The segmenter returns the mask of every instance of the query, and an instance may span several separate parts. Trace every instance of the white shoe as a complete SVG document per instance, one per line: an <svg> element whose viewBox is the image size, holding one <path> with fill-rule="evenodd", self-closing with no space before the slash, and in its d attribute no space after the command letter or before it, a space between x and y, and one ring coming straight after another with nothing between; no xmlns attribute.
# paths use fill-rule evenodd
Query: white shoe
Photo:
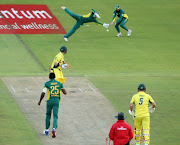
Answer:
<svg viewBox="0 0 180 145"><path fill-rule="evenodd" d="M136 145L140 145L140 143L136 143Z"/></svg>
<svg viewBox="0 0 180 145"><path fill-rule="evenodd" d="M64 39L67 43L68 39L67 38L63 36Z"/></svg>
<svg viewBox="0 0 180 145"><path fill-rule="evenodd" d="M144 143L144 145L149 145L146 143Z"/></svg>
<svg viewBox="0 0 180 145"><path fill-rule="evenodd" d="M121 31L120 33L117 34L116 37L121 37L122 35Z"/></svg>
<svg viewBox="0 0 180 145"><path fill-rule="evenodd" d="M127 36L129 37L131 35L132 31L130 30L128 30Z"/></svg>
<svg viewBox="0 0 180 145"><path fill-rule="evenodd" d="M49 130L47 129L43 131L44 136L45 135L49 135Z"/></svg>

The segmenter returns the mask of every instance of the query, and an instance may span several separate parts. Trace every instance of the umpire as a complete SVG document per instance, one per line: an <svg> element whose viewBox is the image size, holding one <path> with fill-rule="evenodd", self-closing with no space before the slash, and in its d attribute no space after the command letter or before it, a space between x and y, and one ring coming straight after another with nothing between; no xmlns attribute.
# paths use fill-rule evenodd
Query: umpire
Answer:
<svg viewBox="0 0 180 145"><path fill-rule="evenodd" d="M113 124L110 130L109 135L109 137L112 141L113 139L113 144L116 145L130 145L130 142L133 137L133 130L131 126L124 121L124 120L126 117L124 116L124 112L123 114L122 112L117 114L119 115L114 117L118 119L118 121L114 124Z"/></svg>

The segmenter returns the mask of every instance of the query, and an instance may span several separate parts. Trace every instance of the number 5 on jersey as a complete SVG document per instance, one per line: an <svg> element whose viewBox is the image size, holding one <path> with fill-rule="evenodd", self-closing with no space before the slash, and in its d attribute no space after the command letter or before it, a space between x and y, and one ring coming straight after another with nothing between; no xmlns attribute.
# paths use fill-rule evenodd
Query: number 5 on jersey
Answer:
<svg viewBox="0 0 180 145"><path fill-rule="evenodd" d="M139 103L139 105L142 105L143 103L143 99L145 98L140 98Z"/></svg>

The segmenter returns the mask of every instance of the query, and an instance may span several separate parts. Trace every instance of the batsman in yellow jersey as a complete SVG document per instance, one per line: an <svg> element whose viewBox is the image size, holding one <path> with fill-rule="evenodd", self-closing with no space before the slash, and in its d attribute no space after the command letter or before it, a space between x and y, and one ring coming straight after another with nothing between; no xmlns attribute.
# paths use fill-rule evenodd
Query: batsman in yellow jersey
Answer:
<svg viewBox="0 0 180 145"><path fill-rule="evenodd" d="M134 116L134 123L135 141L136 145L140 145L141 143L141 130L143 130L143 139L144 145L149 145L150 139L150 113L154 112L156 104L155 102L150 95L145 93L146 92L146 88L144 84L140 84L138 88L138 93L133 96L130 103L130 107L129 114ZM133 110L133 106L135 106L135 115L133 111ZM149 107L149 103L153 105Z"/></svg>
<svg viewBox="0 0 180 145"><path fill-rule="evenodd" d="M67 48L66 46L62 46L60 49L60 51L55 57L51 66L51 68L50 72L56 73L55 74L56 78L55 79L63 84L65 83L66 78L64 78L62 71L62 69L66 69L70 66L64 61L64 56L67 52Z"/></svg>

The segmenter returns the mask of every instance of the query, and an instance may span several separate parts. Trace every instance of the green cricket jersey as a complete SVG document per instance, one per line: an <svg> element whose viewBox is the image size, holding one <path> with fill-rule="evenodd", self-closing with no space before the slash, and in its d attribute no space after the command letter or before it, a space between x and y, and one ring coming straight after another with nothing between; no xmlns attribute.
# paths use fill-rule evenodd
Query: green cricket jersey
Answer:
<svg viewBox="0 0 180 145"><path fill-rule="evenodd" d="M90 13L86 15L83 15L83 23L93 22L97 23L97 24L102 26L103 24L97 21L95 16L94 15L95 11L93 8Z"/></svg>
<svg viewBox="0 0 180 145"><path fill-rule="evenodd" d="M103 24L97 21L95 16L94 15L95 11L93 8L90 13L86 15L81 16L79 15L76 16L76 20L78 20L79 24L82 25L84 24L82 23L94 22L99 25L102 26L103 26ZM70 16L72 13L67 7L65 10Z"/></svg>
<svg viewBox="0 0 180 145"><path fill-rule="evenodd" d="M60 100L61 96L60 97L61 92L60 94L61 89L65 88L64 87L63 84L58 81L54 80L56 79L51 79L51 80L45 83L44 86L45 87L47 88L48 92L48 96L47 100L54 98L59 98Z"/></svg>
<svg viewBox="0 0 180 145"><path fill-rule="evenodd" d="M120 20L121 19L124 17L128 19L127 13L126 15L125 12L123 9L118 10L120 11L115 10L113 13L113 20L111 21L115 22L115 21L118 16Z"/></svg>

